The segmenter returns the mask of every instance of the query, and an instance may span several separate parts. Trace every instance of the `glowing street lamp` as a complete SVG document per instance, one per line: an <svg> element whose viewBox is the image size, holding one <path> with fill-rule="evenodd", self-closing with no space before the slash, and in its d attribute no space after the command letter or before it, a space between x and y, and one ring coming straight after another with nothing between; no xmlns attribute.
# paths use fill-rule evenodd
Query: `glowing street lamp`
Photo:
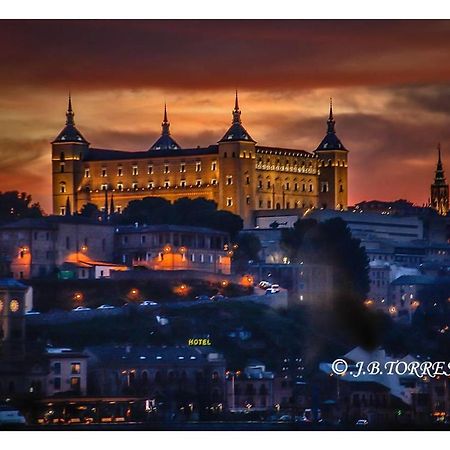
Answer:
<svg viewBox="0 0 450 450"><path fill-rule="evenodd" d="M73 299L77 302L82 302L84 298L83 294L80 292L76 292L73 297Z"/></svg>

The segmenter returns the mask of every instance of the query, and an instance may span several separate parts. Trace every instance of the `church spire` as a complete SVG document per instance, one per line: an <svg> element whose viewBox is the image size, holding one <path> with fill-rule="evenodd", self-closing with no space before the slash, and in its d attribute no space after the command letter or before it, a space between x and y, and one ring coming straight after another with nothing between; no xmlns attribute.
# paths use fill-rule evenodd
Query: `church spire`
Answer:
<svg viewBox="0 0 450 450"><path fill-rule="evenodd" d="M327 121L327 132L325 136L317 148L316 151L342 150L347 151L346 149L336 134L335 127L335 121L333 111L333 104L332 97L330 97L329 104L329 115Z"/></svg>
<svg viewBox="0 0 450 450"><path fill-rule="evenodd" d="M441 147L439 142L437 146L438 154L438 159L435 174L435 179L434 183L437 184L445 184L446 181L441 158Z"/></svg>
<svg viewBox="0 0 450 450"><path fill-rule="evenodd" d="M181 148L177 142L170 136L170 123L168 119L167 105L165 101L164 106L163 120L161 124L162 128L161 136L157 140L150 148L149 150L177 150Z"/></svg>

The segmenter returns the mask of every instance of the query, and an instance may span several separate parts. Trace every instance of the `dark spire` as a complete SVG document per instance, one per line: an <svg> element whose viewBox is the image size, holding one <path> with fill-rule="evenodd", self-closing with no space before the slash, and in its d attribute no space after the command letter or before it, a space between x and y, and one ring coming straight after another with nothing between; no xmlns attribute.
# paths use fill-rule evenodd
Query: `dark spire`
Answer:
<svg viewBox="0 0 450 450"><path fill-rule="evenodd" d="M330 97L330 98L329 117L327 123L328 127L327 129L327 133L335 133L335 121L333 115L333 110L332 97Z"/></svg>
<svg viewBox="0 0 450 450"><path fill-rule="evenodd" d="M439 142L437 146L438 154L438 159L435 173L435 177L434 184L437 185L445 185L446 181L441 158L441 147Z"/></svg>
<svg viewBox="0 0 450 450"><path fill-rule="evenodd" d="M165 102L164 107L164 116L162 124L162 135L170 135L170 123L168 120L167 110L167 106Z"/></svg>
<svg viewBox="0 0 450 450"><path fill-rule="evenodd" d="M149 150L176 150L182 148L178 144L170 135L170 123L168 119L167 106L165 102L164 106L164 110L162 126L162 132L160 138L151 146Z"/></svg>
<svg viewBox="0 0 450 450"><path fill-rule="evenodd" d="M68 104L68 108L66 114L66 125L74 126L75 125L74 118L74 113L72 108L71 95L69 91Z"/></svg>
<svg viewBox="0 0 450 450"><path fill-rule="evenodd" d="M245 129L242 124L241 115L241 110L239 109L238 92L236 89L235 96L235 103L234 108L232 112L232 122L231 126L226 133L219 142L232 141L248 141L255 142L248 133Z"/></svg>
<svg viewBox="0 0 450 450"><path fill-rule="evenodd" d="M330 96L329 110L329 114L327 122L327 132L325 136L315 151L328 150L346 150L344 146L336 134L335 127L335 122L333 112L333 106L332 99Z"/></svg>
<svg viewBox="0 0 450 450"><path fill-rule="evenodd" d="M65 126L53 142L53 143L60 142L74 142L86 144L89 144L75 126L74 117L74 112L72 106L71 93L69 92L67 112L66 113L66 122Z"/></svg>
<svg viewBox="0 0 450 450"><path fill-rule="evenodd" d="M107 221L109 217L108 208L108 191L106 188L104 191L105 195L104 200L104 221Z"/></svg>

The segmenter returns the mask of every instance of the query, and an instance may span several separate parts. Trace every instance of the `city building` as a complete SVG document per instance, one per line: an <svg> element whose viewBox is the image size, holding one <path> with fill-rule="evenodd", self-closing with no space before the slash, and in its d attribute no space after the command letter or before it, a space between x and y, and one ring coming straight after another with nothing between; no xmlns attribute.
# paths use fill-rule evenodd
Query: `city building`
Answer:
<svg viewBox="0 0 450 450"><path fill-rule="evenodd" d="M121 226L116 229L116 243L115 248L116 260L130 267L142 267L154 270L187 270L230 275L232 250L229 241L228 233L208 228L176 225L144 225L142 226Z"/></svg>
<svg viewBox="0 0 450 450"><path fill-rule="evenodd" d="M144 396L160 409L174 413L196 413L205 408L223 411L225 396L225 361L222 355L214 352L211 348L191 347L180 347L120 346L106 345L89 347L85 350L89 357L89 392L97 396Z"/></svg>
<svg viewBox="0 0 450 450"><path fill-rule="evenodd" d="M60 216L50 216L39 218L19 220L0 227L0 253L9 260L10 276L16 279L27 279L55 275L57 270L66 262L77 265L83 262L101 261L108 262L113 260L113 251L114 227L79 217Z"/></svg>
<svg viewBox="0 0 450 450"><path fill-rule="evenodd" d="M314 151L310 151L258 145L243 126L236 92L231 126L218 142L205 147L182 148L172 136L166 107L164 111L161 137L147 150L135 152L93 148L76 127L70 96L65 126L52 143L53 213L59 215L80 210L87 202L93 203L106 212L121 212L130 201L150 196L163 197L171 201L184 197L213 199L219 208L240 215L247 226L253 226L253 212L260 210L287 209L303 209L322 207L346 210L348 190L347 172L348 166L347 159L348 151L336 135L333 111L331 102L325 137Z"/></svg>
<svg viewBox="0 0 450 450"><path fill-rule="evenodd" d="M287 377L277 375L273 372L267 371L264 364L256 363L247 366L243 371L231 372L227 372L227 387L226 391L227 399L227 403L229 410L234 412L255 411L276 411L288 409L292 407L294 386L292 380Z"/></svg>

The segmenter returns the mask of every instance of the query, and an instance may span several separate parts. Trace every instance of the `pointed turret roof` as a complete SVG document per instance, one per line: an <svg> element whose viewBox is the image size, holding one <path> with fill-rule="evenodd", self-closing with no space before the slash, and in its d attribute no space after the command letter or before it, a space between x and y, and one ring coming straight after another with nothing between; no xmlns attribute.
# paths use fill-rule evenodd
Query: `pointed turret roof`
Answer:
<svg viewBox="0 0 450 450"><path fill-rule="evenodd" d="M167 106L165 102L164 107L164 113L162 125L162 131L161 135L155 143L151 146L149 150L174 150L181 149L180 145L171 137L170 132L170 122L168 121Z"/></svg>
<svg viewBox="0 0 450 450"><path fill-rule="evenodd" d="M441 157L441 147L439 142L437 147L438 153L438 159L435 174L434 185L446 185L446 180L442 162Z"/></svg>
<svg viewBox="0 0 450 450"><path fill-rule="evenodd" d="M235 100L235 104L234 109L232 113L233 120L231 126L219 142L238 141L244 141L255 142L243 126L241 119L241 112L239 108L238 95L238 91L236 90Z"/></svg>
<svg viewBox="0 0 450 450"><path fill-rule="evenodd" d="M75 142L89 144L87 140L83 136L75 126L74 118L74 114L72 106L71 96L69 92L68 104L68 108L66 114L66 125L53 142Z"/></svg>
<svg viewBox="0 0 450 450"><path fill-rule="evenodd" d="M332 98L330 98L330 103L329 116L327 122L327 133L315 151L326 150L346 150L346 149L336 134L335 129L335 122L333 114L333 109Z"/></svg>

